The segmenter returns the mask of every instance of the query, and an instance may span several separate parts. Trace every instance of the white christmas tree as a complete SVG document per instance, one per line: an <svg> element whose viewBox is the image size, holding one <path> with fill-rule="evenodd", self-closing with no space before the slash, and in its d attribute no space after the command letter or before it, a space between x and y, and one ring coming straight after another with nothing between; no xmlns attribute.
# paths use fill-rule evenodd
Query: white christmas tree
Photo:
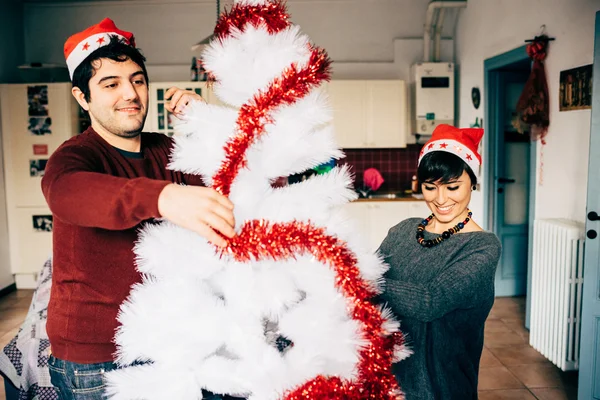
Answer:
<svg viewBox="0 0 600 400"><path fill-rule="evenodd" d="M340 206L355 198L348 169L343 167L284 188L272 188L272 179L304 171L343 155L335 144L327 98L318 87L329 75L330 62L323 50L313 47L297 26L291 25L284 6L280 1L236 0L231 10L222 15L214 32L217 38L203 54L204 64L215 80L214 93L230 107L194 103L179 130L170 168L201 175L207 185L228 196L234 204L237 235L222 252L197 235L165 221L144 228L135 250L143 282L134 286L119 315L120 326L115 339L118 347L117 362L124 367L107 374L108 392L112 399L185 400L202 399L202 389L258 400L294 399L402 399L402 394L391 372L391 363L407 355L398 326L387 311L369 302L386 268L377 255L370 253Z"/></svg>

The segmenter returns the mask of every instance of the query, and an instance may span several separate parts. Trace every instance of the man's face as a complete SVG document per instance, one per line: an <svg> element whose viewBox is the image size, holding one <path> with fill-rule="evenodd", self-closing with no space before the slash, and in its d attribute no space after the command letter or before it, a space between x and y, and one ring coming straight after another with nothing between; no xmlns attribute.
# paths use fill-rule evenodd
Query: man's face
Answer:
<svg viewBox="0 0 600 400"><path fill-rule="evenodd" d="M141 133L147 115L148 105L148 86L141 67L129 59L123 62L118 62L103 58L94 62L95 73L89 81L90 98L89 102L78 100L82 106L89 111L92 126L95 130L125 138L135 138Z"/></svg>

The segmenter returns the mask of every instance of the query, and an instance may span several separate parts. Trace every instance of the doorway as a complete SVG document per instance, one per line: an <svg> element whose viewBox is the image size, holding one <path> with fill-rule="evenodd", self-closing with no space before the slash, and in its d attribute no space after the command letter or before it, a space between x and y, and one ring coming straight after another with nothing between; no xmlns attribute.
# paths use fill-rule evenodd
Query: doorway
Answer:
<svg viewBox="0 0 600 400"><path fill-rule="evenodd" d="M528 293L528 279L531 260L535 196L535 179L536 151L535 142L531 142L528 132L519 133L513 124L517 102L531 71L531 63L524 46L484 61L485 87L485 146L487 158L487 172L485 176L484 211L488 226L500 239L503 249L495 280L496 296L522 296Z"/></svg>

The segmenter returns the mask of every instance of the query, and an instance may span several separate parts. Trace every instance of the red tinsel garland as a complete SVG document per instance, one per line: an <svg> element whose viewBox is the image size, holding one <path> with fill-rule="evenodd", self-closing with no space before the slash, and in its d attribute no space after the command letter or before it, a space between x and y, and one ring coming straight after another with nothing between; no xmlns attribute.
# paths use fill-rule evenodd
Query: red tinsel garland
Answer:
<svg viewBox="0 0 600 400"><path fill-rule="evenodd" d="M241 262L265 259L282 260L304 253L312 254L320 262L329 264L336 271L336 285L348 300L348 310L353 319L360 322L363 334L368 343L360 352L357 380L348 381L335 377L318 376L285 394L284 400L396 400L404 398L390 368L393 360L394 347L403 345L403 336L399 332L392 334L383 330L384 320L380 309L368 300L374 296L372 288L360 276L356 258L342 241L325 233L325 229L300 222L271 224L267 220L245 222L237 236L228 240L228 245L223 251ZM270 114L279 106L290 104L307 95L311 88L323 81L329 79L331 62L324 51L318 48L311 48L310 59L306 66L300 69L294 64L287 68L266 89L256 94L251 101L241 107L236 124L238 132L225 146L225 159L213 179L213 187L222 194L229 195L232 184L245 162L246 151L264 132L266 124L273 122ZM242 31L247 24L258 26L263 23L272 34L289 27L289 16L280 0L263 5L235 5L232 10L222 16L215 30L215 35L220 39L224 39L236 29Z"/></svg>
<svg viewBox="0 0 600 400"><path fill-rule="evenodd" d="M264 131L266 124L271 123L270 113L279 106L292 103L305 96L314 85L329 79L331 62L324 50L313 47L308 64L303 68L298 70L295 64L285 69L282 74L271 83L266 91L257 93L249 103L243 105L238 113L237 126L238 134L226 143L225 148L226 152L225 159L213 179L213 188L224 195L229 195L231 185L240 170L245 164L245 154L247 150Z"/></svg>
<svg viewBox="0 0 600 400"><path fill-rule="evenodd" d="M334 237L327 235L324 228L318 228L304 222L278 223L272 224L264 220L247 221L223 251L241 262L266 259L281 260L292 258L298 254L311 254L319 261L330 265L336 271L336 285L347 299L349 312L355 320L360 321L363 334L369 343L360 353L360 359L358 367L358 379L354 381L342 380L336 377L327 377L319 376L284 395L285 400L327 399L332 400L395 400L403 398L397 383L389 368L392 364L394 348L403 344L404 340L402 334L386 332L382 326L384 320L378 307L368 301L375 294L367 283L361 278L356 259L345 243Z"/></svg>
<svg viewBox="0 0 600 400"><path fill-rule="evenodd" d="M271 35L283 30L290 26L289 16L282 1L273 1L266 4L256 5L242 5L238 4L234 5L230 11L226 12L220 17L214 30L214 34L217 38L222 39L230 35L233 30L238 30L243 32L245 26L250 25L257 27L263 24Z"/></svg>

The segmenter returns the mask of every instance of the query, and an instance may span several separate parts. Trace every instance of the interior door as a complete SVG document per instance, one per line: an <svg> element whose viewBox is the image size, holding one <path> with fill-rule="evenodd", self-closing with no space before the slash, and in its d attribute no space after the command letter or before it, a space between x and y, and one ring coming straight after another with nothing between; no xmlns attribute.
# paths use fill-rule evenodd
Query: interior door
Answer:
<svg viewBox="0 0 600 400"><path fill-rule="evenodd" d="M578 400L600 399L600 237L600 221L598 215L600 211L600 151L600 12L596 13L593 79L593 85L588 181L586 227L586 236L584 260L584 277L581 337Z"/></svg>
<svg viewBox="0 0 600 400"><path fill-rule="evenodd" d="M496 276L496 296L512 296L526 294L528 253L529 217L529 157L531 143L527 134L518 133L512 124L517 102L529 75L528 69L520 71L509 67L496 71L496 94L495 143L496 154L494 179L495 215L493 229L501 241L503 250Z"/></svg>

